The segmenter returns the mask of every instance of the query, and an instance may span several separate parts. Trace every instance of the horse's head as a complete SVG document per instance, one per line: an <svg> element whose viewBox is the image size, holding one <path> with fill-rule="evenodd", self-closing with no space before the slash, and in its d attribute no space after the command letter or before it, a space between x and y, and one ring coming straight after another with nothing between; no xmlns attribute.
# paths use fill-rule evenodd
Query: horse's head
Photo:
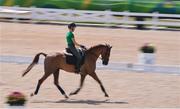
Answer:
<svg viewBox="0 0 180 109"><path fill-rule="evenodd" d="M110 54L112 46L111 46L107 44L103 45L105 44L101 44L94 46L90 48L86 51L87 54L91 54L90 57L91 55L93 59L94 57L97 61L97 58L101 55L102 64L104 65L108 65Z"/></svg>
<svg viewBox="0 0 180 109"><path fill-rule="evenodd" d="M103 47L103 49L101 54L102 60L102 64L104 65L108 65L110 54L112 46L111 46L107 44Z"/></svg>

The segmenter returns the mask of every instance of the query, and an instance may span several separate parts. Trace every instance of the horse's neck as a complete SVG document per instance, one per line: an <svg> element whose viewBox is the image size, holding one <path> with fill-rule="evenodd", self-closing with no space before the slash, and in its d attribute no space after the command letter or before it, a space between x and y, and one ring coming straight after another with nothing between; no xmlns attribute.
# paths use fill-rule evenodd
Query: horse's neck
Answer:
<svg viewBox="0 0 180 109"><path fill-rule="evenodd" d="M95 60L97 60L99 56L100 56L102 51L101 48L92 48L88 53L89 57L90 56Z"/></svg>

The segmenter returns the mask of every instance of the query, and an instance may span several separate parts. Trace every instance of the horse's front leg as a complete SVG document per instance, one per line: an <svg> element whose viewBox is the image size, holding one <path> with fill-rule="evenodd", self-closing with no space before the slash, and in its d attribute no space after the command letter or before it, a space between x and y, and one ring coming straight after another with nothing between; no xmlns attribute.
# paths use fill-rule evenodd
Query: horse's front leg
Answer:
<svg viewBox="0 0 180 109"><path fill-rule="evenodd" d="M69 94L70 96L73 95L77 94L82 88L84 83L85 78L87 74L81 74L80 84L78 88L74 91Z"/></svg>
<svg viewBox="0 0 180 109"><path fill-rule="evenodd" d="M109 97L109 96L106 91L102 83L98 77L95 72L90 74L89 75L98 82L100 86L102 91L104 92L105 96L105 97Z"/></svg>

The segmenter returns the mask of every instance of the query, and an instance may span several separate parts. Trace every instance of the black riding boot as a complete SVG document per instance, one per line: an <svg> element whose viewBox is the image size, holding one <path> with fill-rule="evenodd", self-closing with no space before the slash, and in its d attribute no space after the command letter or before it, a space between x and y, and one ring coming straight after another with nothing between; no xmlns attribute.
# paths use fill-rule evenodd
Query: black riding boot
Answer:
<svg viewBox="0 0 180 109"><path fill-rule="evenodd" d="M75 73L78 74L80 73L80 68L76 67L75 68Z"/></svg>
<svg viewBox="0 0 180 109"><path fill-rule="evenodd" d="M79 74L80 72L80 65L78 64L80 64L78 60L75 67L75 73Z"/></svg>

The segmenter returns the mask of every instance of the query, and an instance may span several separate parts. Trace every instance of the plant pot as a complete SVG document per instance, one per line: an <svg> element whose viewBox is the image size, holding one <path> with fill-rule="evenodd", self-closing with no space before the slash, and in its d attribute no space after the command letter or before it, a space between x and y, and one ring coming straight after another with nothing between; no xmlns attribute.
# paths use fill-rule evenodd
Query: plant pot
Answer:
<svg viewBox="0 0 180 109"><path fill-rule="evenodd" d="M140 65L138 69L140 71L147 71L145 72L153 71L154 66L153 68L151 65L155 64L155 54L153 53L140 53L138 57L138 59L139 57L138 62Z"/></svg>
<svg viewBox="0 0 180 109"><path fill-rule="evenodd" d="M140 53L139 56L139 64L147 64L151 65L155 64L155 54L153 53Z"/></svg>

